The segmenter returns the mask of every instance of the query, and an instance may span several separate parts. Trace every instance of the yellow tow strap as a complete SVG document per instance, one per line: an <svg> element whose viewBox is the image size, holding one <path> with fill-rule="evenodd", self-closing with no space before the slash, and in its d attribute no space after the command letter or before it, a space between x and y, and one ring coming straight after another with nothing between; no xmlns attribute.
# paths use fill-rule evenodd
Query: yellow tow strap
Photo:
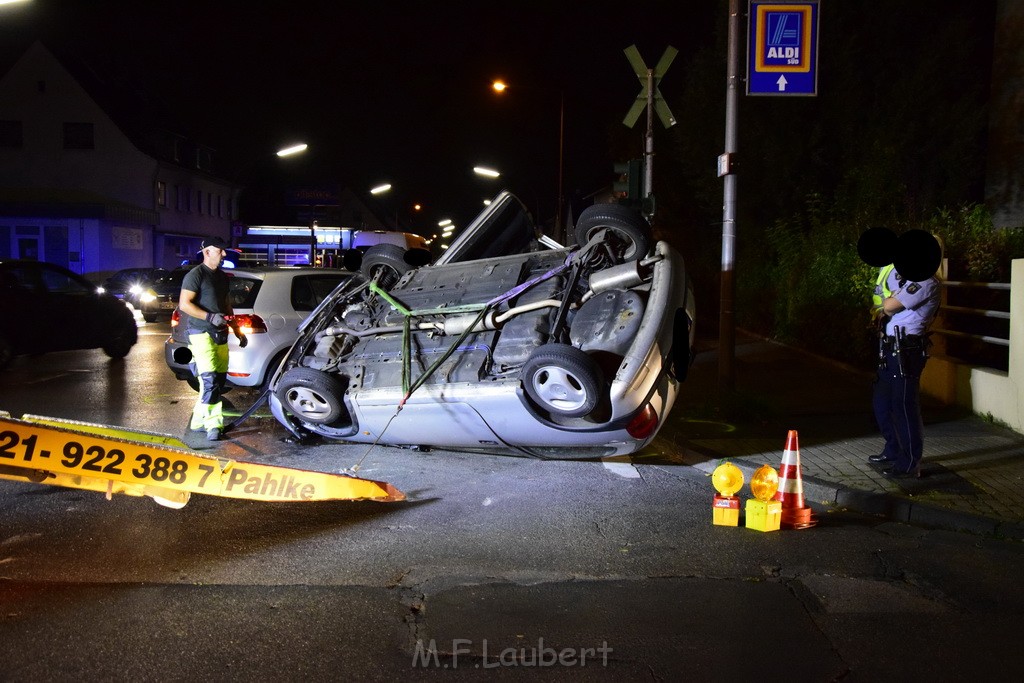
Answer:
<svg viewBox="0 0 1024 683"><path fill-rule="evenodd" d="M184 507L192 493L269 502L287 502L341 500L369 500L392 502L404 500L406 495L388 483L341 475L211 457L190 450L176 437L96 424L30 415L17 419L0 410L0 479L40 483L102 492L151 497L159 503L172 507Z"/></svg>

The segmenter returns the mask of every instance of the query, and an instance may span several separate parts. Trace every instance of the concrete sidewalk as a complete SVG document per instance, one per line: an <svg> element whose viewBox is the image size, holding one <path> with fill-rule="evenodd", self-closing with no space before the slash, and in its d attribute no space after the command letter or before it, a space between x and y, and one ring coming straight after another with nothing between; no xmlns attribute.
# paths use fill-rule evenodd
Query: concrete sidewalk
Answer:
<svg viewBox="0 0 1024 683"><path fill-rule="evenodd" d="M874 424L871 408L872 372L861 371L778 344L740 333L736 341L735 396L726 410L717 407L718 352L714 341L704 342L669 421L660 434L681 448L683 461L710 473L724 457L741 467L748 482L751 472L765 463L779 468L789 429L798 430L804 498L823 515L833 505L910 523L1024 540L1024 435L984 420L961 409L943 406L924 397L925 449L921 480L891 480L866 458L881 451L882 443Z"/></svg>

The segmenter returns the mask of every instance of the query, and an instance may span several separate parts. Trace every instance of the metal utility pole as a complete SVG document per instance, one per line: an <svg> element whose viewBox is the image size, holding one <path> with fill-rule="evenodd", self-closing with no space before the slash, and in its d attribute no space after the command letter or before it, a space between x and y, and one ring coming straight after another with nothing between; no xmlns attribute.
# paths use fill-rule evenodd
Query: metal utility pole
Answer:
<svg viewBox="0 0 1024 683"><path fill-rule="evenodd" d="M721 270L719 335L719 367L718 386L720 394L732 393L735 385L735 324L733 313L735 286L734 276L735 264L736 212L737 201L736 196L737 180L733 164L737 148L738 108L740 81L739 71L740 21L740 0L729 0L725 151L719 161L719 175L724 177L724 187Z"/></svg>

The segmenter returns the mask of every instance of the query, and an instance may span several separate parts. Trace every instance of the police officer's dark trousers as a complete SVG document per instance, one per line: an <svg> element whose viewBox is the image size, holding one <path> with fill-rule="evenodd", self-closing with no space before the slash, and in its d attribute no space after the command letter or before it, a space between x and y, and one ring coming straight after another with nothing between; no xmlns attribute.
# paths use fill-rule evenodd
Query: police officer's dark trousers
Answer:
<svg viewBox="0 0 1024 683"><path fill-rule="evenodd" d="M923 453L923 424L920 407L919 392L920 377L927 359L920 347L904 350L902 361L890 345L883 350L884 362L880 362L873 392L873 411L885 445L882 454L887 460L891 460L895 471L901 473L918 469Z"/></svg>

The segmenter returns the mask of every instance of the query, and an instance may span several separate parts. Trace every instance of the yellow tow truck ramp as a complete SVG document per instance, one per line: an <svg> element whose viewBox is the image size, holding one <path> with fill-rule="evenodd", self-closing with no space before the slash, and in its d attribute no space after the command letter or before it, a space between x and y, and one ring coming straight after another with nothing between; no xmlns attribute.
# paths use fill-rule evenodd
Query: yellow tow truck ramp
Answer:
<svg viewBox="0 0 1024 683"><path fill-rule="evenodd" d="M0 479L37 483L102 492L109 498L115 493L136 496L149 496L162 505L179 509L188 502L192 493L268 502L291 502L343 500L403 501L406 495L388 483L343 475L246 462L208 456L192 451L179 439L172 436L50 417L24 415L19 420L0 410Z"/></svg>

